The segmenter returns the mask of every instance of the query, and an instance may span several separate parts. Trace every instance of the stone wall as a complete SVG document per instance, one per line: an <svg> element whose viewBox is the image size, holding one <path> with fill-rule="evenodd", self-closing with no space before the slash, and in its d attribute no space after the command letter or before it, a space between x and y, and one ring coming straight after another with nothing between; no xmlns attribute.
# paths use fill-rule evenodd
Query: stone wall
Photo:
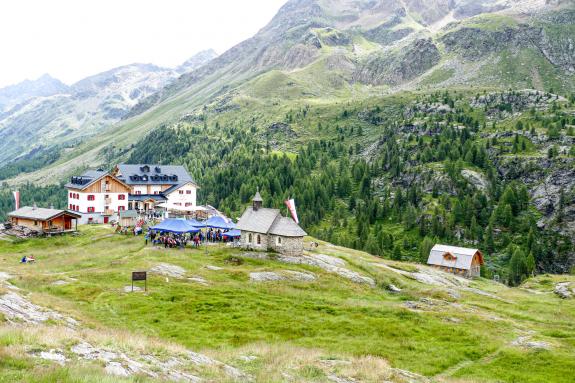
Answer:
<svg viewBox="0 0 575 383"><path fill-rule="evenodd" d="M281 237L274 235L268 235L245 231L241 231L240 244L242 248L249 249L266 251L271 250L284 254L293 255L303 255L303 237ZM257 243L257 236L260 235L260 244ZM278 242L278 238L282 238L280 242ZM251 242L250 239L250 233L251 235Z"/></svg>
<svg viewBox="0 0 575 383"><path fill-rule="evenodd" d="M264 234L257 233L245 231L241 231L241 236L240 241L241 247L248 249L261 250L268 250L268 236ZM260 239L260 243L258 245L258 235ZM250 239L250 234L251 236L251 242Z"/></svg>
<svg viewBox="0 0 575 383"><path fill-rule="evenodd" d="M270 240L270 244L272 249L280 253L291 255L303 255L303 237L281 237L281 243L278 243L278 236L273 235Z"/></svg>

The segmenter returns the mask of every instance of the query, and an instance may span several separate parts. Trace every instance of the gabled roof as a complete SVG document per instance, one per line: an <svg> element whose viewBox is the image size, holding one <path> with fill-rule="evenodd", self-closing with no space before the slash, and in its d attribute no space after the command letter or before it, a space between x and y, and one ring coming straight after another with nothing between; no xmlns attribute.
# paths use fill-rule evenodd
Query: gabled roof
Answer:
<svg viewBox="0 0 575 383"><path fill-rule="evenodd" d="M178 185L184 183L193 182L193 180L186 169L180 165L137 164L118 164L115 170L117 177L129 185L155 185L159 184L166 185Z"/></svg>
<svg viewBox="0 0 575 383"><path fill-rule="evenodd" d="M100 170L87 170L80 176L72 176L70 182L65 185L66 188L69 188L83 190L87 188L104 177L108 176L123 184L126 188L130 189L130 186L126 184L123 180L119 179L113 175L108 172Z"/></svg>
<svg viewBox="0 0 575 383"><path fill-rule="evenodd" d="M266 234L268 232L276 218L280 213L280 209L260 208L256 211L252 207L248 207L244 212L237 223L236 228L240 230Z"/></svg>
<svg viewBox="0 0 575 383"><path fill-rule="evenodd" d="M37 220L42 221L50 220L62 215L67 215L72 216L76 218L80 218L82 216L71 211L56 209L41 208L35 207L25 206L21 208L8 214L9 217L13 217L29 219Z"/></svg>
<svg viewBox="0 0 575 383"><path fill-rule="evenodd" d="M270 228L269 233L270 234L288 237L300 237L308 235L293 219L288 217L278 216Z"/></svg>
<svg viewBox="0 0 575 383"><path fill-rule="evenodd" d="M446 245L437 244L431 249L427 264L469 270L471 268L473 257L478 253L480 257L480 263L483 264L483 257L481 253L478 249L465 248ZM447 254L451 256L444 256Z"/></svg>
<svg viewBox="0 0 575 383"><path fill-rule="evenodd" d="M248 207L239 220L236 226L236 229L263 234L269 234L292 237L299 237L307 235L305 231L290 218L282 217L279 209L261 208L254 210L253 207Z"/></svg>

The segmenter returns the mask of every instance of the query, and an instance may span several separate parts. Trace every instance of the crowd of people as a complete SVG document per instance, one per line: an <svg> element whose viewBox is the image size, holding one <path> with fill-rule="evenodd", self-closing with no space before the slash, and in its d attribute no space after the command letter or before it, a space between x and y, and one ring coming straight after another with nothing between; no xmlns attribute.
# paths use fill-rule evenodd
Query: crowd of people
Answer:
<svg viewBox="0 0 575 383"><path fill-rule="evenodd" d="M165 248L185 248L189 241L195 248L206 242L213 243L219 242L224 243L233 241L233 238L226 236L226 232L219 229L208 228L205 232L201 231L194 233L186 233L182 234L167 232L159 232L149 229L145 236L146 245L150 242L151 244L161 246Z"/></svg>

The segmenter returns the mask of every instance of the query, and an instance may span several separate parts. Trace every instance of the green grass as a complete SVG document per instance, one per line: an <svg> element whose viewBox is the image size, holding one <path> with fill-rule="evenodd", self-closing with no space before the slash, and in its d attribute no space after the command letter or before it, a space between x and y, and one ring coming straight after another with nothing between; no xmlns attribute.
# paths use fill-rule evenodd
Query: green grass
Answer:
<svg viewBox="0 0 575 383"><path fill-rule="evenodd" d="M283 264L272 260L245 259L244 264L235 266L225 262L226 258L238 251L224 248L211 248L207 257L203 251L187 249L183 251L145 248L141 238L108 235L108 228L85 227L80 236L30 240L0 247L0 267L16 276L11 282L45 305L79 318L90 328L107 328L165 340L197 350L238 350L255 344L286 345L306 349L318 349L326 355L341 353L354 357L372 355L384 358L393 366L429 376L447 373L458 378L486 381L562 381L562 371L574 368L575 305L548 293L553 288L555 276L528 281L547 293L536 295L483 281L475 282L476 287L492 292L514 303L507 303L467 292L457 303L468 309L454 308L447 302L430 311L413 312L404 307L404 301L426 297L442 300L448 296L441 288L427 286L384 269L371 266L377 259L355 251L321 245L320 252L346 258L351 268L375 278L382 287L372 288L356 284L313 267ZM130 285L130 271L150 268L161 261L185 267L188 276L201 276L210 282L206 287L187 280L152 275L148 282L149 294L120 292L124 286ZM249 272L283 270L283 269L312 271L320 277L314 282L249 283ZM29 373L25 363L36 363L28 358L3 359L2 377L37 381L36 367ZM536 337L552 344L553 348L540 354L510 346L510 342L525 330L535 331ZM25 342L21 334L4 335L0 336L0 351ZM302 365L298 373L303 378L323 379L315 367ZM390 281L400 285L404 291L398 295L389 294L382 285ZM34 254L38 261L33 265L21 265L17 263L23 254ZM53 372L65 376L61 381L74 381L77 372L73 369ZM536 370L530 369L535 357L544 357L546 365ZM416 269L415 265L397 263L397 267L410 272ZM67 285L55 286L52 281L77 278ZM208 264L224 267L224 271L212 271L205 268Z"/></svg>

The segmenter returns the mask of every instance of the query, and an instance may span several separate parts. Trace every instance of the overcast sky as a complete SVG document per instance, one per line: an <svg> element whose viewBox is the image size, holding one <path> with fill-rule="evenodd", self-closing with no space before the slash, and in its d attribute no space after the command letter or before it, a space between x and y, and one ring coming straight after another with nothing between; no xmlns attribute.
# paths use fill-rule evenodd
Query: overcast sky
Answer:
<svg viewBox="0 0 575 383"><path fill-rule="evenodd" d="M0 87L35 78L47 73L69 84L88 76L119 66L136 62L151 63L162 66L176 66L200 50L212 48L220 54L232 46L253 35L269 21L287 0L0 0Z"/></svg>

